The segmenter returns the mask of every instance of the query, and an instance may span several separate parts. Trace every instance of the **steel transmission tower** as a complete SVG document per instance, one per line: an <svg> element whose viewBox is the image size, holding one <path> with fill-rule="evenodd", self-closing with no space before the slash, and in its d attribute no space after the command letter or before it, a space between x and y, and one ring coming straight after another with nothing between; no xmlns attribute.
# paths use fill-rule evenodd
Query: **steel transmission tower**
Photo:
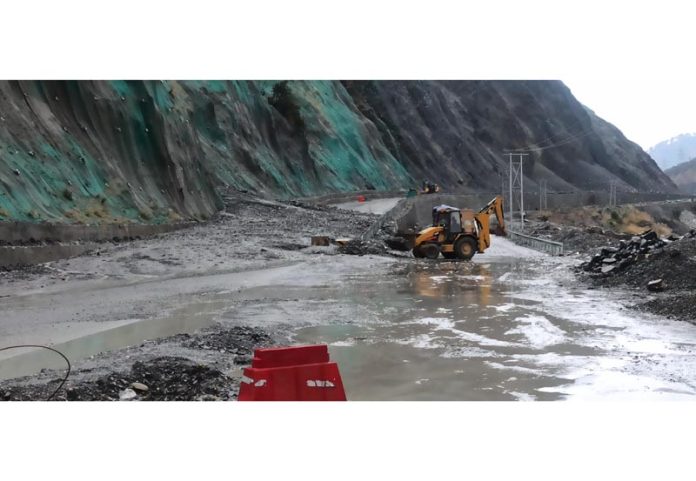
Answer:
<svg viewBox="0 0 696 481"><path fill-rule="evenodd" d="M511 226L514 221L514 215L516 208L519 210L520 226L520 232L524 227L524 197L523 174L523 160L530 154L524 153L508 153L509 167L509 178L508 189L509 195L508 199L510 222Z"/></svg>

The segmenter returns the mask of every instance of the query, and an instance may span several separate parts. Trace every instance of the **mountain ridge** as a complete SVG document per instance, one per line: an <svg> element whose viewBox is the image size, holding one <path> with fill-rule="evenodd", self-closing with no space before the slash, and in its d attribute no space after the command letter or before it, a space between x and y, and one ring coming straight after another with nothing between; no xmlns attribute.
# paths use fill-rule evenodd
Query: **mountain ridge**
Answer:
<svg viewBox="0 0 696 481"><path fill-rule="evenodd" d="M661 168L665 170L696 157L696 133L683 133L660 142L648 149L648 153L653 157Z"/></svg>

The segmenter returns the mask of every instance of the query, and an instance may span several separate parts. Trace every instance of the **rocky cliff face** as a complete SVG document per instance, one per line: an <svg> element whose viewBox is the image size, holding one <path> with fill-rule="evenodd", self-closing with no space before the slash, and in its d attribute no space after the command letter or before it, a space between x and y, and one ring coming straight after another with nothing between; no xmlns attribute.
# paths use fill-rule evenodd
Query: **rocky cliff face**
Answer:
<svg viewBox="0 0 696 481"><path fill-rule="evenodd" d="M416 178L436 178L450 188L464 186L473 189L495 189L500 187L500 175L505 168L504 150L520 150L528 153L525 168L526 182L532 189L540 179L546 179L550 190L607 190L610 181L615 180L624 190L655 191L674 191L674 186L653 161L638 145L627 140L619 130L595 115L576 100L566 86L557 81L462 81L420 82L380 81L376 82L345 82L346 87L363 113L379 127L385 144Z"/></svg>
<svg viewBox="0 0 696 481"><path fill-rule="evenodd" d="M627 189L672 191L675 187L644 152L577 102L561 82L369 82L295 81L280 89L274 81L0 81L0 220L83 222L166 222L183 218L205 218L221 207L217 187L228 186L280 197L305 196L340 191L372 189L385 190L412 187L425 177L452 190L498 189L504 164L503 148L532 148L525 173L529 183L545 177L550 187L584 189L618 178Z"/></svg>

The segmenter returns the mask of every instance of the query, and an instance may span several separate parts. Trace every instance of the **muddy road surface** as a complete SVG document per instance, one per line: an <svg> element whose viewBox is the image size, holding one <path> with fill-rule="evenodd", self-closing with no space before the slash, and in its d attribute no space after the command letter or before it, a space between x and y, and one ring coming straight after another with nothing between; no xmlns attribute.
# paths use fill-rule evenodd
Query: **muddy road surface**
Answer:
<svg viewBox="0 0 696 481"><path fill-rule="evenodd" d="M570 399L692 399L696 394L696 326L627 309L645 296L642 291L592 289L576 281L572 269L581 259L549 257L494 236L492 248L471 262L429 261L391 255L343 255L334 247L307 247L310 235L357 236L378 218L373 214L273 203L236 202L218 222L128 245L104 249L101 253L49 264L44 271L5 279L0 290L2 344L52 343L74 360L76 372L71 381L74 386L118 373L130 383L141 364L175 355L215 369L224 375L213 384L236 383L250 351L249 342L294 343L329 343L332 358L338 361L349 400L547 400ZM29 377L3 382L2 389L27 392L25 388L56 379L62 362L46 352L27 351L0 356L0 378ZM215 399L234 399L234 389L216 394ZM211 344L209 337L231 339L228 344ZM267 222L271 215L284 221Z"/></svg>

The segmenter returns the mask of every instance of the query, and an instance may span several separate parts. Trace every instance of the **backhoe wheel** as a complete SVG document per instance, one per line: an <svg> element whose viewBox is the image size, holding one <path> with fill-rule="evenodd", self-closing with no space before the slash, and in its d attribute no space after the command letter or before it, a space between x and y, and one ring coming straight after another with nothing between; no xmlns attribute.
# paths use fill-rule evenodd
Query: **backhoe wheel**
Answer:
<svg viewBox="0 0 696 481"><path fill-rule="evenodd" d="M446 259L452 260L457 258L456 253L454 252L442 252L443 257Z"/></svg>
<svg viewBox="0 0 696 481"><path fill-rule="evenodd" d="M413 248L412 252L414 257L417 258L424 258L425 256L423 252L422 251L420 246L417 246Z"/></svg>
<svg viewBox="0 0 696 481"><path fill-rule="evenodd" d="M439 256L440 250L438 246L434 244L424 244L420 246L422 254L429 259L435 259Z"/></svg>
<svg viewBox="0 0 696 481"><path fill-rule="evenodd" d="M458 238L454 245L454 251L456 255L459 259L465 260L469 260L473 257L476 252L476 243L475 239L469 236L465 236Z"/></svg>

